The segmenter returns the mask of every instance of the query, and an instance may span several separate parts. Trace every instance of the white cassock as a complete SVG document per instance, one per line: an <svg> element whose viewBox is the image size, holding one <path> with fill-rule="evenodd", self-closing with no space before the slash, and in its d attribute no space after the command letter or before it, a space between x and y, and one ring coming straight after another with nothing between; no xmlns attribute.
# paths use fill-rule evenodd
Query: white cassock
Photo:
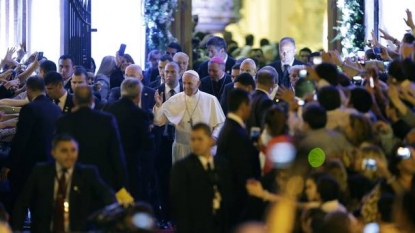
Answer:
<svg viewBox="0 0 415 233"><path fill-rule="evenodd" d="M186 156L191 153L190 142L190 135L192 124L203 123L208 124L213 130L213 136L217 138L221 128L226 119L220 104L216 97L207 93L198 90L196 94L190 97L183 92L177 94L171 97L159 107L155 106L154 109L154 124L160 126L161 126L169 122L174 125L176 130L175 135L175 139L172 150L173 158L173 163Z"/></svg>

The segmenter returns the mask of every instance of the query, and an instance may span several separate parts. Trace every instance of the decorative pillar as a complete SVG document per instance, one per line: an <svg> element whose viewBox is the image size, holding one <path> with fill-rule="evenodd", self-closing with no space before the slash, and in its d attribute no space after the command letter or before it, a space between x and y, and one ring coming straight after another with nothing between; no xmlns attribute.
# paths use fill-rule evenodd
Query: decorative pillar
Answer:
<svg viewBox="0 0 415 233"><path fill-rule="evenodd" d="M337 36L339 32L334 28L338 26L338 23L337 23L340 18L341 11L340 13L337 6L337 0L328 0L327 5L328 23L327 28L328 26L328 49L331 50L336 50L340 52L341 52L341 41L339 40L332 40Z"/></svg>
<svg viewBox="0 0 415 233"><path fill-rule="evenodd" d="M195 31L207 32L211 33L222 32L228 24L235 21L236 17L235 12L233 9L234 0L192 0L192 15L198 15L199 20Z"/></svg>
<svg viewBox="0 0 415 233"><path fill-rule="evenodd" d="M193 64L192 59L192 36L193 32L194 24L192 20L192 0L179 0L177 4L177 10L174 15L174 20L171 25L171 32L173 36L177 39L178 43L182 46L183 52L189 56L189 69L191 69L191 64Z"/></svg>

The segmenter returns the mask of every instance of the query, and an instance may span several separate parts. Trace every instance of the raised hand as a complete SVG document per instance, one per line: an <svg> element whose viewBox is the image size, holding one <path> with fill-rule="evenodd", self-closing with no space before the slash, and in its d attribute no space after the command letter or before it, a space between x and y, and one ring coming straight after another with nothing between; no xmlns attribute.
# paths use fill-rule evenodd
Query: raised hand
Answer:
<svg viewBox="0 0 415 233"><path fill-rule="evenodd" d="M374 30L373 29L371 33L372 39L371 41L374 47L379 46L379 43L375 34Z"/></svg>
<svg viewBox="0 0 415 233"><path fill-rule="evenodd" d="M379 28L379 30L382 34L381 33L380 37L386 40L393 41L395 40L395 38L391 36L391 35L387 33L383 30Z"/></svg>
<svg viewBox="0 0 415 233"><path fill-rule="evenodd" d="M415 25L412 18L412 13L408 8L406 11L407 16L406 20L404 17L404 20L407 26L411 28L411 30L415 29Z"/></svg>
<svg viewBox="0 0 415 233"><path fill-rule="evenodd" d="M161 92L161 95L158 90L156 90L154 98L155 98L156 106L159 107L162 105L163 102L162 95L165 93Z"/></svg>

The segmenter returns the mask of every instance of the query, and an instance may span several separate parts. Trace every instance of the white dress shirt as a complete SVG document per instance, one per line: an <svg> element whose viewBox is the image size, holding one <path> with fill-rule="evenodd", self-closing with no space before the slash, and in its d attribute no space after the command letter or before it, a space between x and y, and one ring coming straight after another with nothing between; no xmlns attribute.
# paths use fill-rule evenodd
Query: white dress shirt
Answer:
<svg viewBox="0 0 415 233"><path fill-rule="evenodd" d="M197 156L198 158L205 170L208 170L208 163L210 163L211 169L214 169L214 165L213 156L211 156L208 158L207 158L203 156Z"/></svg>
<svg viewBox="0 0 415 233"><path fill-rule="evenodd" d="M64 108L66 101L68 92L66 91L65 90L65 94L59 98L59 102L58 105L63 112Z"/></svg>
<svg viewBox="0 0 415 233"><path fill-rule="evenodd" d="M165 92L166 100L168 100L171 96L170 91L172 90L166 83L165 85ZM176 94L180 92L180 87L179 82L173 90L175 91L175 95Z"/></svg>

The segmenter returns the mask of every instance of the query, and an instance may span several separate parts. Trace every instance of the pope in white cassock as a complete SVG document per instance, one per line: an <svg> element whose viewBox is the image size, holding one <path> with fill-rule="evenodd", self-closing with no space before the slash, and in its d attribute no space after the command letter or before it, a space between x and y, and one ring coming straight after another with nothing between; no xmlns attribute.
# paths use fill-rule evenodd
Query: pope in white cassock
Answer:
<svg viewBox="0 0 415 233"><path fill-rule="evenodd" d="M213 137L217 138L221 128L226 119L222 110L219 102L216 97L207 93L198 90L200 83L200 79L198 73L193 70L188 70L182 75L183 88L183 92L174 95L163 103L162 97L163 93L156 92L155 97L156 104L154 108L154 124L160 126L169 123L174 124L176 131L172 150L173 156L173 163L191 153L190 142L190 134L192 126L197 123L205 123L213 128Z"/></svg>

